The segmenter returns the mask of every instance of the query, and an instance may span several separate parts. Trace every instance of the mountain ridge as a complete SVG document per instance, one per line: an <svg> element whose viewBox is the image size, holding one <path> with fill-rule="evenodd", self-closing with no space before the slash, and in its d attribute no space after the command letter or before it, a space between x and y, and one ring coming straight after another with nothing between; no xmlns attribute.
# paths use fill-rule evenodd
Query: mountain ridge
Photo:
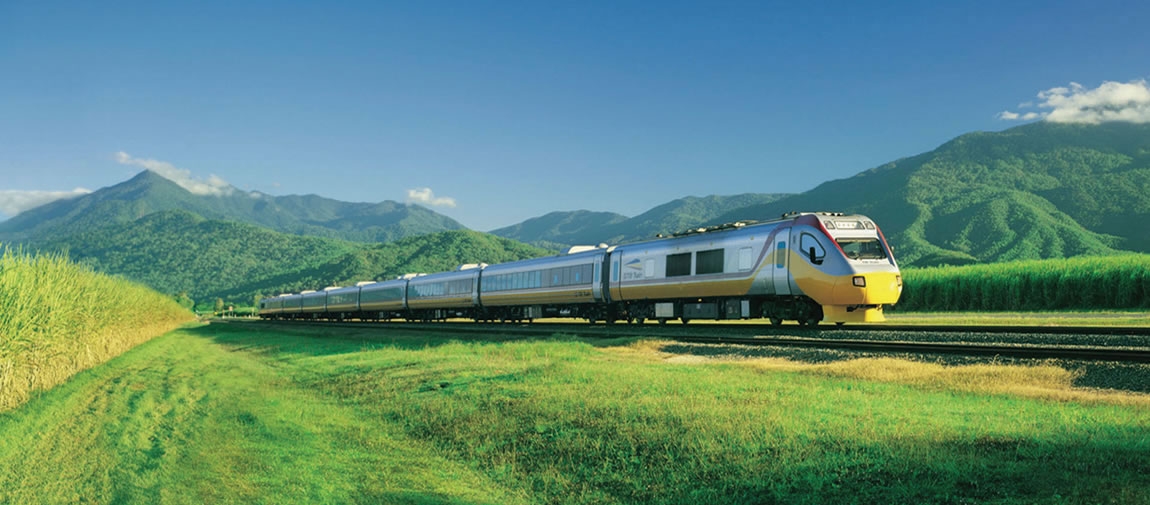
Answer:
<svg viewBox="0 0 1150 505"><path fill-rule="evenodd" d="M256 192L249 193L237 189L220 195L198 195L150 170L145 170L128 180L78 197L55 201L24 212L0 223L0 240L8 242L34 242L37 237L66 235L106 224L130 222L156 212L168 210L184 210L206 218L249 223L286 233L365 242L384 242L415 235L466 228L452 219L420 206L389 201L374 203L343 202L315 195L274 196Z"/></svg>

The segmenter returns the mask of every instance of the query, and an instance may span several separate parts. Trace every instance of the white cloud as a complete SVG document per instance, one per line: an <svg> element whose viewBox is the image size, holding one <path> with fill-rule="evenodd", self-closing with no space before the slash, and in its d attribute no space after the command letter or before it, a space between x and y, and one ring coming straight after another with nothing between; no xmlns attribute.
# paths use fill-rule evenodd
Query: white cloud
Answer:
<svg viewBox="0 0 1150 505"><path fill-rule="evenodd" d="M457 206L454 198L448 197L435 197L431 188L423 187L425 188L407 189L407 203L416 203L433 206L440 206L453 208Z"/></svg>
<svg viewBox="0 0 1150 505"><path fill-rule="evenodd" d="M116 161L121 164L139 166L152 171L174 182L190 192L200 195L211 195L222 196L231 194L237 190L221 178L213 174L205 181L195 179L188 170L178 168L167 162L151 159L135 158L122 151L115 154Z"/></svg>
<svg viewBox="0 0 1150 505"><path fill-rule="evenodd" d="M1051 110L1047 112L1029 112L1023 113L1004 111L996 116L1003 120L1031 120L1040 118L1051 122L1096 124L1116 121L1136 123L1150 123L1150 86L1145 79L1126 83L1106 81L1096 88L1088 89L1078 83L1071 82L1069 87L1056 87L1037 93L1039 100L1037 107ZM1019 106L1027 106L1031 102L1027 102Z"/></svg>
<svg viewBox="0 0 1150 505"><path fill-rule="evenodd" d="M91 193L93 191L83 188L77 188L71 191L42 191L0 190L0 213L10 216L15 216L25 211L57 200L76 197Z"/></svg>

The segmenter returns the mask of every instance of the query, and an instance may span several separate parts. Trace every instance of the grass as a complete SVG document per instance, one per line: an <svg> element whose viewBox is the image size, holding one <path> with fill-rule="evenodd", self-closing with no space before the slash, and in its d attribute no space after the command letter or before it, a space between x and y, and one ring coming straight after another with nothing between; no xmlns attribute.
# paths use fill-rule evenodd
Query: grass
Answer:
<svg viewBox="0 0 1150 505"><path fill-rule="evenodd" d="M396 333L212 323L153 340L0 418L0 502L23 503L670 503L1150 503L1150 404L1146 396L1075 390L1069 386L1073 374L1055 367L945 367L888 360L859 360L827 365L807 365L777 360L713 360L664 354L660 342L631 340L588 341L571 338L460 340Z"/></svg>
<svg viewBox="0 0 1150 505"><path fill-rule="evenodd" d="M1150 326L1150 312L1138 310L1129 311L1075 311L1001 312L912 312L890 311L886 314L888 324L962 325L1074 326L1108 326L1141 327Z"/></svg>
<svg viewBox="0 0 1150 505"><path fill-rule="evenodd" d="M1038 260L953 267L941 267L903 270L904 290L897 306L900 311L1034 311L1150 309L1150 254L1127 254L1127 255Z"/></svg>
<svg viewBox="0 0 1150 505"><path fill-rule="evenodd" d="M58 255L33 256L0 248L0 412L27 401L33 394L61 383L79 371L95 366L153 337L170 331L181 323L192 319L192 315L169 298L124 280L101 275L69 262L66 257Z"/></svg>

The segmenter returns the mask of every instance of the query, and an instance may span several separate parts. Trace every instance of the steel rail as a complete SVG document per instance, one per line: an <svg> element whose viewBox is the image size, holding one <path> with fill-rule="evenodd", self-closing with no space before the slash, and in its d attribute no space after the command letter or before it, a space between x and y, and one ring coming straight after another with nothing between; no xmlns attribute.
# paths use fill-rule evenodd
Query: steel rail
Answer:
<svg viewBox="0 0 1150 505"><path fill-rule="evenodd" d="M319 321L276 322L249 320L245 322L296 326L300 325L378 329L404 329L417 331L432 330L443 333L466 334L488 334L495 333L524 336L549 336L560 333L598 337L621 337L650 336L684 343L759 346L775 346L896 353L996 356L1038 359L1063 359L1150 363L1150 347L1054 345L1014 343L993 343L886 341L834 338L821 338L786 336L721 336L698 334L699 329L737 329L742 331L780 328L768 325L729 324L687 325L598 325L553 323L543 324L477 324L472 322L426 323L325 322ZM1048 327L1011 327L1014 333L1050 334ZM938 327L909 326L912 330L883 326L882 331L922 331L939 332ZM964 327L941 331L985 332L983 327ZM782 329L801 330L817 333L808 327L781 327ZM827 327L828 333L835 333L836 327ZM1090 333L1079 327L1074 333ZM863 328L880 329L875 326L868 325ZM637 330L642 330L645 335L636 335ZM229 322L240 320L223 320Z"/></svg>

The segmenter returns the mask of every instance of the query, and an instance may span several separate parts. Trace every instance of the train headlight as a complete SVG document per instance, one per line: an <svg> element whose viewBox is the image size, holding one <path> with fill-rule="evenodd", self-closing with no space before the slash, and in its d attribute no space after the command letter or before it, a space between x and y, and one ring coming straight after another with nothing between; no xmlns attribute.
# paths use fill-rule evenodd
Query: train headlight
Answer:
<svg viewBox="0 0 1150 505"><path fill-rule="evenodd" d="M866 287L866 281L865 277L861 276L854 276L852 279L852 284L857 287Z"/></svg>
<svg viewBox="0 0 1150 505"><path fill-rule="evenodd" d="M896 275L895 279L898 286L902 286L902 280L901 275Z"/></svg>

